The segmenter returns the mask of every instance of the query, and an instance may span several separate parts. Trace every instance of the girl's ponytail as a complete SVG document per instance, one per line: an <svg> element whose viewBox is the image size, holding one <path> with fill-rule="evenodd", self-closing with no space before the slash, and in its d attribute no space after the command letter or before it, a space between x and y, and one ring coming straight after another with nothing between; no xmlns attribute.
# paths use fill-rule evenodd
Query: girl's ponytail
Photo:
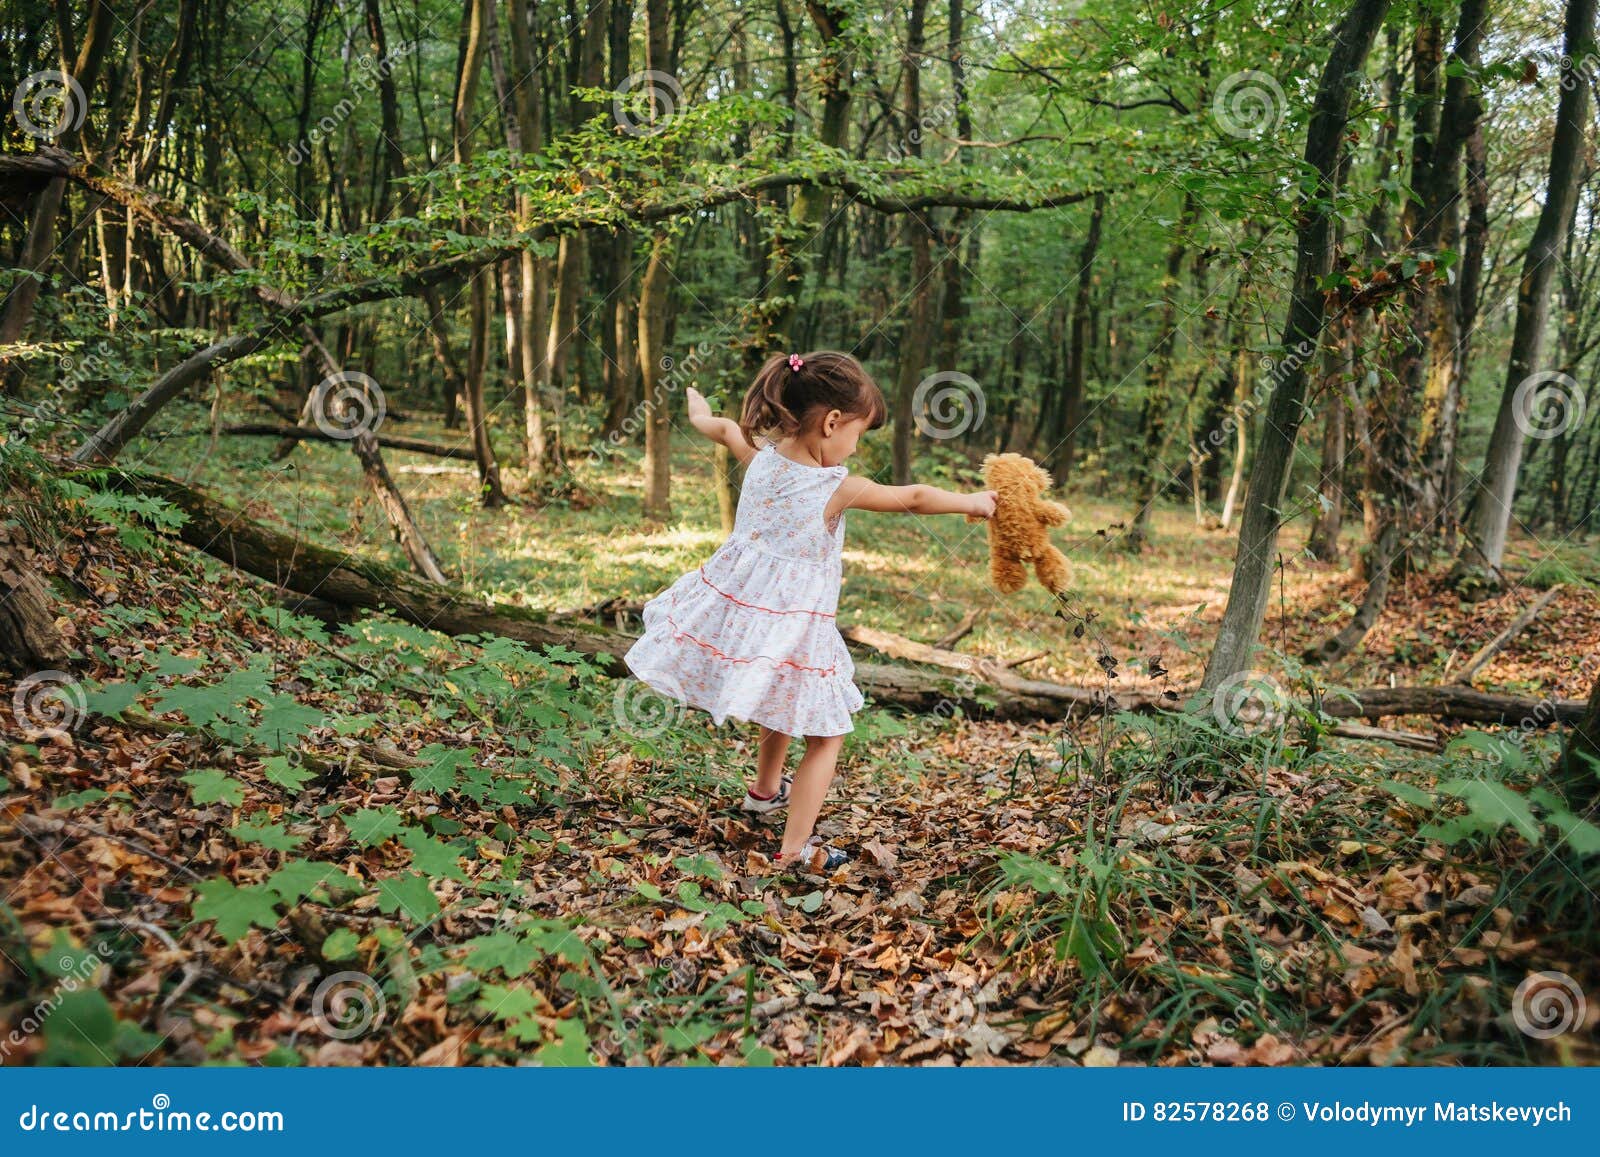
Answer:
<svg viewBox="0 0 1600 1157"><path fill-rule="evenodd" d="M802 432L805 421L816 412L836 409L848 415L867 419L870 430L878 428L887 420L887 406L878 385L855 358L843 352L825 350L799 355L777 353L767 359L746 393L739 421L740 430L753 446L759 438L791 437Z"/></svg>
<svg viewBox="0 0 1600 1157"><path fill-rule="evenodd" d="M787 355L775 354L769 357L755 377L744 398L739 424L746 440L755 446L758 436L793 433L799 429L799 418L785 403L785 389L791 385L790 379L793 374Z"/></svg>

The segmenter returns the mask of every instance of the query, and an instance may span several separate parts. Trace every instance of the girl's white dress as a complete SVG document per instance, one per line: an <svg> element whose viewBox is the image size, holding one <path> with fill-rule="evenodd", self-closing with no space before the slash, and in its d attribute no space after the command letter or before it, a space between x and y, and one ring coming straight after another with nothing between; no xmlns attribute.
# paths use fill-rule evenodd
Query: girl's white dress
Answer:
<svg viewBox="0 0 1600 1157"><path fill-rule="evenodd" d="M788 735L833 736L853 731L850 716L864 705L852 678L854 667L835 622L842 575L843 514L830 527L824 524L824 506L847 474L845 466L819 467L793 462L769 445L758 451L746 470L732 536L702 567L684 576L643 608L645 631L624 657L628 668L644 683L676 700L708 711L719 725L730 717L754 722Z"/></svg>

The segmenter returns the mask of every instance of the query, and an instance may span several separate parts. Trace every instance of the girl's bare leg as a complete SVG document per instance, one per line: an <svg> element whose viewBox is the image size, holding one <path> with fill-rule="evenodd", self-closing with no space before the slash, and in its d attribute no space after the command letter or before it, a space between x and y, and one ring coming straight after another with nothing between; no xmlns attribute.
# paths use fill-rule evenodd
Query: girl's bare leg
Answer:
<svg viewBox="0 0 1600 1157"><path fill-rule="evenodd" d="M844 736L818 737L807 736L806 751L795 771L788 813L780 852L786 857L798 853L812 834L825 797L836 772L838 756L844 741Z"/></svg>
<svg viewBox="0 0 1600 1157"><path fill-rule="evenodd" d="M780 789L791 736L761 726L758 748L758 772L755 784L751 790L757 797L768 798L776 794Z"/></svg>

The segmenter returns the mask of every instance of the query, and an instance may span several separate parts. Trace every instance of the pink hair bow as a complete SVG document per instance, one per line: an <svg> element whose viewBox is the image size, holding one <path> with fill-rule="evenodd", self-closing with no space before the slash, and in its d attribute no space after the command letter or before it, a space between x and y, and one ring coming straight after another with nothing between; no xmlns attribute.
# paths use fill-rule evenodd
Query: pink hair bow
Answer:
<svg viewBox="0 0 1600 1157"><path fill-rule="evenodd" d="M790 354L788 361L789 366L792 371L799 371L805 363L799 354Z"/></svg>

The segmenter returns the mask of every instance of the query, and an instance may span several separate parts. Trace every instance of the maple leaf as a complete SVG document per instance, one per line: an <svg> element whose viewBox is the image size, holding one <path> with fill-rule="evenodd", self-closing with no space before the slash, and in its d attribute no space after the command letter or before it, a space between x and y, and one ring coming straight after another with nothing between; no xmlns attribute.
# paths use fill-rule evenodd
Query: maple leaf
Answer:
<svg viewBox="0 0 1600 1157"><path fill-rule="evenodd" d="M321 711L301 704L289 695L271 694L261 699L262 707L258 723L254 730L256 738L265 745L281 750L305 735L313 728L326 723L326 715Z"/></svg>
<svg viewBox="0 0 1600 1157"><path fill-rule="evenodd" d="M197 805L221 802L233 807L239 807L244 801L244 785L217 769L201 769L181 777L181 781L191 786L191 799Z"/></svg>
<svg viewBox="0 0 1600 1157"><path fill-rule="evenodd" d="M544 1007L542 1001L532 992L525 988L489 984L482 988L477 1005L478 1010L487 1016L506 1022L530 1016Z"/></svg>
<svg viewBox="0 0 1600 1157"><path fill-rule="evenodd" d="M405 830L408 825L393 807L386 806L378 809L361 808L350 817L340 817L352 839L363 847L374 847Z"/></svg>
<svg viewBox="0 0 1600 1157"><path fill-rule="evenodd" d="M359 939L355 932L348 928L339 928L328 936L324 941L321 951L324 958L330 961L341 961L355 956L359 946Z"/></svg>
<svg viewBox="0 0 1600 1157"><path fill-rule="evenodd" d="M414 922L424 923L438 913L440 907L430 888L426 877L414 873L397 878L379 880L377 891L379 909L385 913L390 913L400 910Z"/></svg>
<svg viewBox="0 0 1600 1157"><path fill-rule="evenodd" d="M354 880L335 865L315 861L296 860L286 862L267 879L266 885L279 895L285 904L295 903L310 895L319 888L334 890L344 890L354 886ZM339 889L337 885L343 885L345 889Z"/></svg>
<svg viewBox="0 0 1600 1157"><path fill-rule="evenodd" d="M258 813L248 822L243 822L229 829L229 833L242 842L258 844L275 851L289 852L303 842L303 837L291 835L285 826L270 821L264 813Z"/></svg>
<svg viewBox="0 0 1600 1157"><path fill-rule="evenodd" d="M432 744L422 749L417 756L427 762L411 769L410 773L415 789L442 793L454 790L462 769L472 764L472 752L455 749L451 749L439 744Z"/></svg>
<svg viewBox="0 0 1600 1157"><path fill-rule="evenodd" d="M464 881L468 878L459 863L462 851L429 836L419 828L409 828L400 835L400 843L412 852L412 867L423 875L435 878L446 878Z"/></svg>
<svg viewBox="0 0 1600 1157"><path fill-rule="evenodd" d="M219 878L200 883L196 887L197 899L193 906L194 921L214 920L217 934L227 943L234 943L247 933L252 926L268 929L275 927L280 918L275 907L279 895L271 888L266 886L237 887L230 880Z"/></svg>
<svg viewBox="0 0 1600 1157"><path fill-rule="evenodd" d="M306 783L316 778L316 773L299 764L292 762L289 756L273 755L262 760L262 771L266 778L275 785L297 793L303 789Z"/></svg>
<svg viewBox="0 0 1600 1157"><path fill-rule="evenodd" d="M463 963L475 972L483 973L499 969L510 979L524 974L536 963L545 958L546 952L542 946L503 931L475 938L467 942L470 950Z"/></svg>
<svg viewBox="0 0 1600 1157"><path fill-rule="evenodd" d="M586 1028L581 1022L574 1020L561 1020L557 1025L558 1040L540 1047L533 1057L536 1064L552 1067L592 1067L595 1061L589 1050L589 1041Z"/></svg>

